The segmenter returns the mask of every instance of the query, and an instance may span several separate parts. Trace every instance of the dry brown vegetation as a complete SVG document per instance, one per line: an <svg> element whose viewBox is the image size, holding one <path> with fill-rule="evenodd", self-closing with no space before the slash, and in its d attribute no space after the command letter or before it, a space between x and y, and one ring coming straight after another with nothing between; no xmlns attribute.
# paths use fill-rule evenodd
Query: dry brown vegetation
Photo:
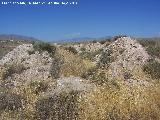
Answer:
<svg viewBox="0 0 160 120"><path fill-rule="evenodd" d="M119 89L114 88L113 86L105 87L101 87L92 93L89 93L85 98L80 100L80 108L81 112L80 117L82 120L86 119L87 120L150 120L159 120L160 118L160 101L159 103L160 95L160 87L159 85L153 86L149 88L143 89L137 87L133 88L127 87L123 85L120 85Z"/></svg>
<svg viewBox="0 0 160 120"><path fill-rule="evenodd" d="M84 73L88 71L88 69L92 68L95 65L93 64L88 60L85 60L80 57L77 55L71 54L71 53L64 50L65 49L60 49L59 48L58 53L60 57L63 61L63 63L60 69L60 74L66 77L73 76L80 76Z"/></svg>
<svg viewBox="0 0 160 120"><path fill-rule="evenodd" d="M22 64L17 64L6 66L0 66L0 120L67 120L160 120L160 86L159 71L160 67L159 62L151 61L141 68L142 67L136 66L131 72L126 68L120 69L120 75L116 77L112 77L112 71L108 67L113 60L110 55L111 51L104 53L97 65L88 59L85 59L81 56L76 53L75 54L73 49L66 50L63 46L58 48L54 49L54 54L52 54L53 59L53 63L50 72L52 76L47 79L43 80L33 80L26 84L20 86L7 88L6 86L9 81L6 81L6 77L10 76L13 74L21 74L25 68ZM53 93L48 95L49 91L55 89L56 85L56 79L62 77L69 77L71 76L80 77L85 79L88 82L97 86L91 91L82 93L78 91L73 91L67 92L63 91L58 94ZM125 80L131 79L136 80L143 80L149 83L149 86L141 85L133 85L125 84ZM40 48L36 46L38 50L48 50L52 53L51 49L53 46L43 44Z"/></svg>

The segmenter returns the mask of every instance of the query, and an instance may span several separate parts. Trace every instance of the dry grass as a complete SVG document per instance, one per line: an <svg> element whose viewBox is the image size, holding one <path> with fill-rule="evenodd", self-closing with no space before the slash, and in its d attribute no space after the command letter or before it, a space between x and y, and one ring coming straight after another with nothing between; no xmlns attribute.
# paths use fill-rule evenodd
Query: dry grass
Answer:
<svg viewBox="0 0 160 120"><path fill-rule="evenodd" d="M38 81L32 82L28 85L26 85L18 87L8 90L2 94L6 95L10 95L12 98L11 97L12 102L11 100L8 105L6 102L6 108L8 108L8 106L11 106L11 103L16 105L16 103L19 104L15 101L12 100L17 99L16 96L19 96L23 99L20 99L22 105L21 109L16 110L16 111L14 110L15 108L13 110L9 109L2 110L0 115L0 119L3 120L18 120L23 118L25 120L34 120L36 116L36 104L40 98L42 98L43 91L44 93L49 85L50 81L51 80L48 80L44 81ZM12 103L13 102L15 103Z"/></svg>
<svg viewBox="0 0 160 120"><path fill-rule="evenodd" d="M19 95L23 98L22 101L23 108L17 111L2 111L0 117L1 120L19 120L17 119L31 120L43 118L43 114L47 114L48 118L54 118L58 119L62 118L65 119L69 116L68 120L73 117L78 120L160 120L160 84L148 87L128 87L119 83L119 87L114 87L114 85L103 86L99 87L94 91L90 93L86 93L84 97L80 97L77 104L76 100L78 96L74 100L74 94L69 95L69 96L64 93L62 96L58 96L54 98L53 97L49 98L43 98L41 93L46 90L47 85L51 82L46 80L47 81L35 82L30 84L26 86L21 86L9 91L11 94L15 94ZM144 78L138 75L144 72L140 70L138 72L132 73L139 79ZM78 114L76 107L78 107ZM78 118L76 117L79 114ZM73 115L76 114L76 116Z"/></svg>
<svg viewBox="0 0 160 120"><path fill-rule="evenodd" d="M160 85L158 85L153 87L143 89L139 87L132 88L121 85L120 84L120 89L113 88L112 86L110 87L102 87L97 90L93 92L88 94L85 98L80 100L80 119L85 120L159 120L160 118L160 100L159 102L160 96Z"/></svg>
<svg viewBox="0 0 160 120"><path fill-rule="evenodd" d="M35 108L35 104L38 100L40 96L33 91L35 90L28 86L22 86L19 88L15 88L17 89L12 90L12 93L15 93L22 96L24 99L22 100L23 106L23 108L21 110L17 111L4 111L1 115L1 119L9 120L13 118L15 118L15 120L21 119L23 118L25 120L34 120L35 112L36 112Z"/></svg>
<svg viewBox="0 0 160 120"><path fill-rule="evenodd" d="M61 56L64 61L64 62L61 68L60 73L62 75L66 77L73 76L80 76L84 73L88 71L87 70L94 66L89 60L84 60L80 57L77 55L75 55L62 49L59 49L58 52Z"/></svg>

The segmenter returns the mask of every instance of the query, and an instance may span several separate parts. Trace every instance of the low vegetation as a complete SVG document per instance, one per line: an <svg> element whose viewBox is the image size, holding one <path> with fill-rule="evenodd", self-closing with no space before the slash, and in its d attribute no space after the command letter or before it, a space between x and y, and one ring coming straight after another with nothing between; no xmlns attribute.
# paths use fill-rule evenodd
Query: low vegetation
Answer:
<svg viewBox="0 0 160 120"><path fill-rule="evenodd" d="M139 42L140 42L142 46L144 46L149 54L154 57L159 57L160 59L160 40L151 40L153 39L149 40L145 39L146 40L139 40Z"/></svg>
<svg viewBox="0 0 160 120"><path fill-rule="evenodd" d="M149 120L147 119L155 120L159 120L160 118L159 113L160 115L160 111L159 107L160 103L158 99L159 99L160 95L159 89L159 85L151 88L146 89L134 88L129 88L125 86L121 85L120 84L120 89L115 88L111 86L109 87L101 87L95 91L86 95L86 97L82 99L80 99L79 103L80 115L80 119L85 120L83 119L90 120L128 120L132 119L135 120Z"/></svg>
<svg viewBox="0 0 160 120"><path fill-rule="evenodd" d="M55 119L59 119L68 120L77 119L78 117L78 99L79 93L75 91L72 91L68 93L61 92L63 93L52 95L54 96L46 96L42 95L48 88L51 83L52 82L45 80L47 81L34 81L30 83L27 85L18 87L13 89L9 89L4 92L1 91L0 96L0 119L10 120L11 119L16 120L20 119L31 120Z"/></svg>
<svg viewBox="0 0 160 120"><path fill-rule="evenodd" d="M151 46L150 46L146 49L150 55L160 57L160 46L155 46L157 47Z"/></svg>
<svg viewBox="0 0 160 120"><path fill-rule="evenodd" d="M74 92L67 93L63 93L59 95L54 95L53 97L43 98L39 100L38 101L36 104L36 114L35 119L41 119L41 120L45 119L49 119L66 120L74 120L78 118L78 92L72 91Z"/></svg>
<svg viewBox="0 0 160 120"><path fill-rule="evenodd" d="M24 85L14 88L9 88L3 90L3 92L1 88L0 98L0 119L4 119L7 120L11 119L15 120L22 119L22 118L26 120L34 120L37 115L36 112L36 108L35 106L38 101L42 98L41 94L47 90L49 86L49 82L48 80L44 81L38 81L34 80L36 81L31 81L28 85Z"/></svg>
<svg viewBox="0 0 160 120"><path fill-rule="evenodd" d="M154 60L150 60L147 64L143 66L143 68L144 72L145 72L150 75L152 75L150 76L154 79L160 79L160 63Z"/></svg>
<svg viewBox="0 0 160 120"><path fill-rule="evenodd" d="M85 79L89 79L89 80L97 85L109 84L108 83L108 79L105 72L101 70L96 67L89 69L86 73L82 74L82 76L81 77Z"/></svg>
<svg viewBox="0 0 160 120"><path fill-rule="evenodd" d="M102 45L106 43L107 43L107 45L112 42L111 39L104 39L106 40L102 40L98 42L102 44Z"/></svg>
<svg viewBox="0 0 160 120"><path fill-rule="evenodd" d="M112 50L108 49L107 51L103 51L101 55L100 60L98 64L99 67L102 68L107 67L108 68L110 64L110 63L114 62L114 57L112 55Z"/></svg>
<svg viewBox="0 0 160 120"><path fill-rule="evenodd" d="M40 53L44 51L48 51L46 52L50 53L54 54L56 49L56 47L49 44L50 43L38 42L34 42L33 45L33 47L35 51L39 51Z"/></svg>
<svg viewBox="0 0 160 120"><path fill-rule="evenodd" d="M54 57L54 59L52 63L50 71L52 78L54 78L55 79L60 77L60 71L62 66L64 62L63 58L60 58L62 57L56 54Z"/></svg>
<svg viewBox="0 0 160 120"><path fill-rule="evenodd" d="M70 46L71 47L67 47L64 49L74 54L77 54L78 53L76 49L75 48Z"/></svg>
<svg viewBox="0 0 160 120"><path fill-rule="evenodd" d="M24 99L19 95L8 93L1 93L0 96L0 112L5 111L15 111L21 109L22 109L22 101L20 100Z"/></svg>
<svg viewBox="0 0 160 120"><path fill-rule="evenodd" d="M96 50L98 51L90 52L86 51L86 49L85 48L81 48L81 51L80 56L84 59L91 60L89 61L94 61L97 54L98 56L102 51L102 49Z"/></svg>
<svg viewBox="0 0 160 120"><path fill-rule="evenodd" d="M29 54L34 54L35 51L39 51L41 53L47 50L52 56L52 61L44 65L48 65L50 70L46 69L49 75L46 79L34 79L30 80L19 86L14 86L14 84L10 87L6 87L10 81L7 81L9 77L19 74L28 69L22 64L17 63L11 64L5 64L4 66L0 66L0 120L22 120L20 119L29 120L160 120L160 82L154 82L155 80L160 81L160 64L158 60L159 54L159 42L146 41L142 42L141 40L141 44L145 47L149 54L151 54L153 59L149 61L143 66L137 66L132 70L125 68L119 68L121 75L112 77L112 68L109 67L112 62L116 62L115 56L112 55L113 51L108 48L105 52L101 49L97 51L93 52L87 52L86 48L81 48L81 54L77 53L76 49L72 47L65 48L65 46L57 47L51 45L47 43L37 42L33 43L34 51L29 51ZM93 84L93 89L86 91L70 90L66 92L63 87L63 85L58 89L57 85L61 84L61 82L56 82L61 78L62 82L64 77L72 77L70 76L79 77L82 83L87 83L87 85L92 86ZM142 85L130 85L129 81L126 80L136 80L135 84L139 81L146 81L148 86ZM97 64L96 64L94 59L96 55L100 55L100 59ZM124 51L123 49L118 51L118 54L122 54ZM101 44L106 44L103 40ZM119 36L114 39L116 39L123 36ZM70 86L68 82L65 83ZM35 67L39 67L38 65ZM10 80L14 83L14 81ZM84 88L87 86L83 86Z"/></svg>
<svg viewBox="0 0 160 120"><path fill-rule="evenodd" d="M78 55L72 54L69 52L64 50L64 49L60 49L56 52L58 52L57 54L59 55L59 59L60 57L58 64L61 60L62 61L59 70L59 74L62 76L68 77L71 76L80 76L84 73L89 69L94 66L89 60L85 60L78 56Z"/></svg>
<svg viewBox="0 0 160 120"><path fill-rule="evenodd" d="M4 79L9 76L11 76L11 75L16 73L17 74L23 73L22 72L27 69L26 68L23 64L20 64L14 63L16 64L5 65L5 66L2 70L3 73L1 73L3 79Z"/></svg>

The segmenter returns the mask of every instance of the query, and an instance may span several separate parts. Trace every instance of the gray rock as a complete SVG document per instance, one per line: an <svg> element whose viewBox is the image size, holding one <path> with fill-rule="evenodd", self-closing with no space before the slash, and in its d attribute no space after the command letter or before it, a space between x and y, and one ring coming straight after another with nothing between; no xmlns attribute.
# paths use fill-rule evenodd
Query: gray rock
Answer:
<svg viewBox="0 0 160 120"><path fill-rule="evenodd" d="M87 80L85 80L79 77L63 77L58 79L57 80L57 84L55 88L51 88L48 92L50 95L62 93L62 92L69 93L73 91L82 92L88 92L95 89L96 87L95 85L88 82L87 84Z"/></svg>

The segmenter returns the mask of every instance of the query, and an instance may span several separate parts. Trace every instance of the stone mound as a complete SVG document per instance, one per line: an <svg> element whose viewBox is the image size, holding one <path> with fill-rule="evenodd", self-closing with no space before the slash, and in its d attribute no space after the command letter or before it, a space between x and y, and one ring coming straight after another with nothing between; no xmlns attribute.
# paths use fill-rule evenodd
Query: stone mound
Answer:
<svg viewBox="0 0 160 120"><path fill-rule="evenodd" d="M10 72L11 70L10 74L8 73L6 80L6 81L10 81L12 85L17 86L21 85L25 83L30 82L34 80L44 80L50 77L51 76L49 72L53 59L47 51L45 51L41 53L38 51L34 51L33 45L31 44L24 44L17 47L12 51L5 55L0 61L0 65L3 66L7 67L9 70ZM17 73L15 69L19 69L21 70Z"/></svg>
<svg viewBox="0 0 160 120"><path fill-rule="evenodd" d="M24 44L19 46L12 51L5 55L0 61L0 66L4 66L0 68L4 68L7 70L12 72L6 73L5 83L5 87L10 88L11 88L23 85L27 85L35 81L50 81L48 91L44 93L47 95L51 94L51 95L56 93L57 94L63 92L79 91L79 92L83 91L87 91L91 89L91 87L93 87L94 86L89 83L84 82L86 81L78 77L62 77L58 79L53 80L50 73L51 69L51 67L55 67L52 64L54 60L54 57L51 57L49 53L46 51L41 52L37 51L35 51L32 44ZM1 79L1 75L0 73L0 77Z"/></svg>
<svg viewBox="0 0 160 120"><path fill-rule="evenodd" d="M138 43L138 41L129 37L122 37L120 38L119 38L111 44L105 48L104 47L103 52L105 53L109 51L110 51L109 57L112 58L110 63L107 63L108 66L107 67L108 71L113 78L116 77L116 78L122 76L123 76L123 78L127 84L132 84L136 85L141 84L142 85L147 84L149 83L145 80L134 78L134 76L132 76L133 71L139 71L136 69L142 69L143 65L150 59L150 57L145 49L146 48L143 48L141 44ZM109 56L102 56L103 54L101 54L100 58L107 57ZM127 77L125 76L126 72L128 74ZM140 80L140 83L139 82Z"/></svg>
<svg viewBox="0 0 160 120"><path fill-rule="evenodd" d="M109 50L111 51L111 55L114 59L110 66L110 67L115 68L124 67L122 68L127 68L128 70L132 70L136 65L141 66L145 64L146 62L150 57L146 51L136 40L129 37L121 37L123 38L119 38L114 42L110 45L108 47L104 48L104 52L108 51Z"/></svg>

